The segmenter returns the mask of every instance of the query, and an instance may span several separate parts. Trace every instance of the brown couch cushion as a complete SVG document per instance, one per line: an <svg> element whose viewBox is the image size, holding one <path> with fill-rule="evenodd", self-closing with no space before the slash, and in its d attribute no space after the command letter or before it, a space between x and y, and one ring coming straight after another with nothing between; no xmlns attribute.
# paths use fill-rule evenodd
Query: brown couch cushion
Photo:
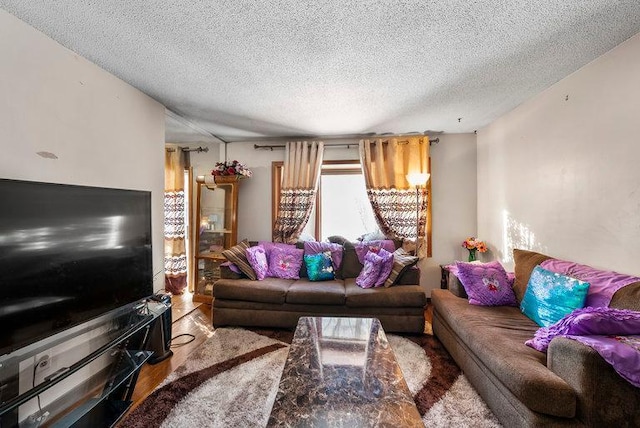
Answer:
<svg viewBox="0 0 640 428"><path fill-rule="evenodd" d="M356 253L354 244L351 242L345 242L343 246L343 257L341 266L336 273L336 277L344 279L349 278L356 278L359 274L363 267L363 266L359 261Z"/></svg>
<svg viewBox="0 0 640 428"><path fill-rule="evenodd" d="M228 265L223 264L219 266L220 270L220 277L226 279L239 279L246 278L246 276L245 275L241 273L237 273L231 269Z"/></svg>
<svg viewBox="0 0 640 428"><path fill-rule="evenodd" d="M348 307L424 307L427 302L426 295L423 288L418 285L399 285L389 288L382 287L365 289L359 287L355 282L355 278L347 278L344 282L346 293L346 303Z"/></svg>
<svg viewBox="0 0 640 428"><path fill-rule="evenodd" d="M420 284L420 276L421 272L419 268L414 265L409 268L404 270L396 279L396 285L416 285Z"/></svg>
<svg viewBox="0 0 640 428"><path fill-rule="evenodd" d="M289 288L286 297L286 303L295 304L339 305L345 304L345 288L342 280L320 281L310 281L306 279L301 279L294 282Z"/></svg>
<svg viewBox="0 0 640 428"><path fill-rule="evenodd" d="M521 302L524 296L529 279L532 272L535 267L544 261L553 258L542 254L526 250L514 249L513 251L515 267L514 265L515 277L513 288L518 302Z"/></svg>
<svg viewBox="0 0 640 428"><path fill-rule="evenodd" d="M620 309L627 309L636 311L640 311L640 282L635 282L624 287L615 292L608 307Z"/></svg>
<svg viewBox="0 0 640 428"><path fill-rule="evenodd" d="M472 356L479 361L515 395L520 401L533 411L555 416L571 418L575 416L577 401L574 389L547 367L546 355L525 345L525 341L533 336L539 327L520 312L519 308L503 306L490 307L469 305L466 299L454 296L449 290L434 289L431 294L435 312L461 339Z"/></svg>
<svg viewBox="0 0 640 428"><path fill-rule="evenodd" d="M247 279L221 279L215 282L213 290L213 294L214 298L271 303L284 303L287 291L294 280L275 278L266 278L261 281L255 281Z"/></svg>

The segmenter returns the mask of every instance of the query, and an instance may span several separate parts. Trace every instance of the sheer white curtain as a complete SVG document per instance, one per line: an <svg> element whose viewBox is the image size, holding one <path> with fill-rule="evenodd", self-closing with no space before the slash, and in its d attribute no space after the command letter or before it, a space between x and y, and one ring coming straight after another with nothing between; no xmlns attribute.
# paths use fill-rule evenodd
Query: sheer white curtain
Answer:
<svg viewBox="0 0 640 428"><path fill-rule="evenodd" d="M324 142L313 142L309 143L305 142L287 142L285 149L285 158L277 217L273 233L273 240L276 242L295 243L302 232L308 220L314 204L323 160Z"/></svg>

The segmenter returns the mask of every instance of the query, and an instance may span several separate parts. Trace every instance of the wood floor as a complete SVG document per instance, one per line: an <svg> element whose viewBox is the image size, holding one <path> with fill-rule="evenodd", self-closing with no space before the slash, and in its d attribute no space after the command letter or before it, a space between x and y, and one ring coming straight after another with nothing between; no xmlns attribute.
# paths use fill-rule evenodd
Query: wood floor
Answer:
<svg viewBox="0 0 640 428"><path fill-rule="evenodd" d="M172 372L186 361L189 355L195 350L209 337L213 334L213 330L211 314L211 305L192 302L192 295L186 293L180 296L172 296L172 316L173 320L172 329L172 346L173 356L155 365L145 364L140 373L132 398L133 404L130 410L134 409ZM195 339L189 343L180 345L190 340L189 336L175 337L184 333L194 335Z"/></svg>
<svg viewBox="0 0 640 428"><path fill-rule="evenodd" d="M132 399L133 403L130 411L137 407L167 376L185 362L191 353L197 349L203 342L213 334L212 317L212 310L211 305L202 303L192 303L192 294L186 294L172 297L172 316L173 320L172 335L175 339L172 345L173 356L155 365L146 364L141 370ZM429 303L425 311L425 318L430 329L433 309ZM195 335L194 340L184 345L178 346L190 339L186 337L175 337L184 333Z"/></svg>

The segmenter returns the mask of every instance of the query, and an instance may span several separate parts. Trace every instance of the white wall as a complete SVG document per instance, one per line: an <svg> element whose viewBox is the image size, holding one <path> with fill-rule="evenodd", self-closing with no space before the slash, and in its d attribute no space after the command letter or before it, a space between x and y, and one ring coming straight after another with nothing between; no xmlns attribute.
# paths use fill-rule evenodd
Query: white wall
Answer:
<svg viewBox="0 0 640 428"><path fill-rule="evenodd" d="M433 257L421 261L422 276L421 283L429 295L431 289L440 287L440 270L439 265L467 257L460 244L467 236L476 234L476 139L474 134L453 134L440 136L440 143L431 147L432 166L433 218ZM273 161L284 161L284 153L282 149L270 151L254 149L254 143L232 143L227 146L227 159L239 161L246 164L254 173L253 178L242 180L240 187L239 201L238 232L239 239L262 240L271 240L271 166ZM327 143L353 143L354 147L350 149L329 148L325 150L325 160L358 160L357 141L346 140ZM281 144L285 142L271 142L263 144Z"/></svg>
<svg viewBox="0 0 640 428"><path fill-rule="evenodd" d="M272 234L271 214L272 206L271 191L272 187L271 178L272 161L284 161L284 149L264 150L256 150L253 143L232 143L227 145L227 157L229 161L236 160L248 166L253 172L253 177L240 181L239 196L238 235L240 240L247 238L251 240L272 240ZM349 141L333 141L330 143L355 143L352 149L333 148L325 149L324 154L324 160L358 160L357 142ZM257 143L261 145L284 144L286 140L281 141L270 141L266 143ZM221 154L221 160L225 156Z"/></svg>
<svg viewBox="0 0 640 428"><path fill-rule="evenodd" d="M430 290L440 287L440 264L449 264L456 260L467 260L468 252L460 245L468 236L478 236L477 229L476 168L476 134L448 134L439 136L440 143L431 147L432 183L432 213L433 217L432 230L432 243L433 249L432 258L424 259L420 265L422 272L422 285L426 287L430 296Z"/></svg>
<svg viewBox="0 0 640 428"><path fill-rule="evenodd" d="M164 106L4 11L0 9L0 172L0 177L26 180L143 190L152 191L152 207L153 260L156 290L164 286L163 261ZM53 152L59 159L46 159L35 154L41 151Z"/></svg>
<svg viewBox="0 0 640 428"><path fill-rule="evenodd" d="M164 287L163 264L164 119L164 107L157 102L4 11L0 9L0 152L0 177L14 179L152 191L152 221L154 288L159 289ZM46 406L58 394L73 386L58 385L42 396L42 405ZM51 372L75 362L73 355L67 355L68 361L61 357L52 362ZM34 399L21 408L21 419L38 409ZM90 367L73 376L70 382L90 375ZM46 159L36 154L41 151L53 153L58 159ZM31 375L19 378L22 383L31 381ZM26 360L26 366L34 363ZM31 369L23 373L34 373Z"/></svg>
<svg viewBox="0 0 640 428"><path fill-rule="evenodd" d="M511 267L511 248L528 248L557 257L632 274L640 274L635 248L640 240L640 149L638 127L640 109L640 33L574 73L478 132L478 233L487 240L496 256Z"/></svg>

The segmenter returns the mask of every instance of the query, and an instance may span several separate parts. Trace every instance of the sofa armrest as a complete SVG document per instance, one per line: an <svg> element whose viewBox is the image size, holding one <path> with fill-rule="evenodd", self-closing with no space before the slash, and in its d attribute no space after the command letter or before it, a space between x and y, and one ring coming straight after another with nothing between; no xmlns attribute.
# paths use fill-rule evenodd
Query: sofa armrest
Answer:
<svg viewBox="0 0 640 428"><path fill-rule="evenodd" d="M411 268L405 269L397 279L396 282L397 285L420 285L420 278L421 270L416 266L412 266Z"/></svg>
<svg viewBox="0 0 640 428"><path fill-rule="evenodd" d="M220 278L223 279L237 279L246 278L246 276L237 273L232 270L231 269L226 263L224 263L220 265Z"/></svg>
<svg viewBox="0 0 640 428"><path fill-rule="evenodd" d="M469 298L465 290L458 277L451 272L448 276L448 282L447 286L448 290L452 292L455 296L465 298Z"/></svg>
<svg viewBox="0 0 640 428"><path fill-rule="evenodd" d="M612 367L593 349L577 341L561 337L557 337L551 341L548 351L547 360L548 368L570 385L576 391L577 399L577 406L576 417L588 426L640 426L640 388L635 387L618 375Z"/></svg>

